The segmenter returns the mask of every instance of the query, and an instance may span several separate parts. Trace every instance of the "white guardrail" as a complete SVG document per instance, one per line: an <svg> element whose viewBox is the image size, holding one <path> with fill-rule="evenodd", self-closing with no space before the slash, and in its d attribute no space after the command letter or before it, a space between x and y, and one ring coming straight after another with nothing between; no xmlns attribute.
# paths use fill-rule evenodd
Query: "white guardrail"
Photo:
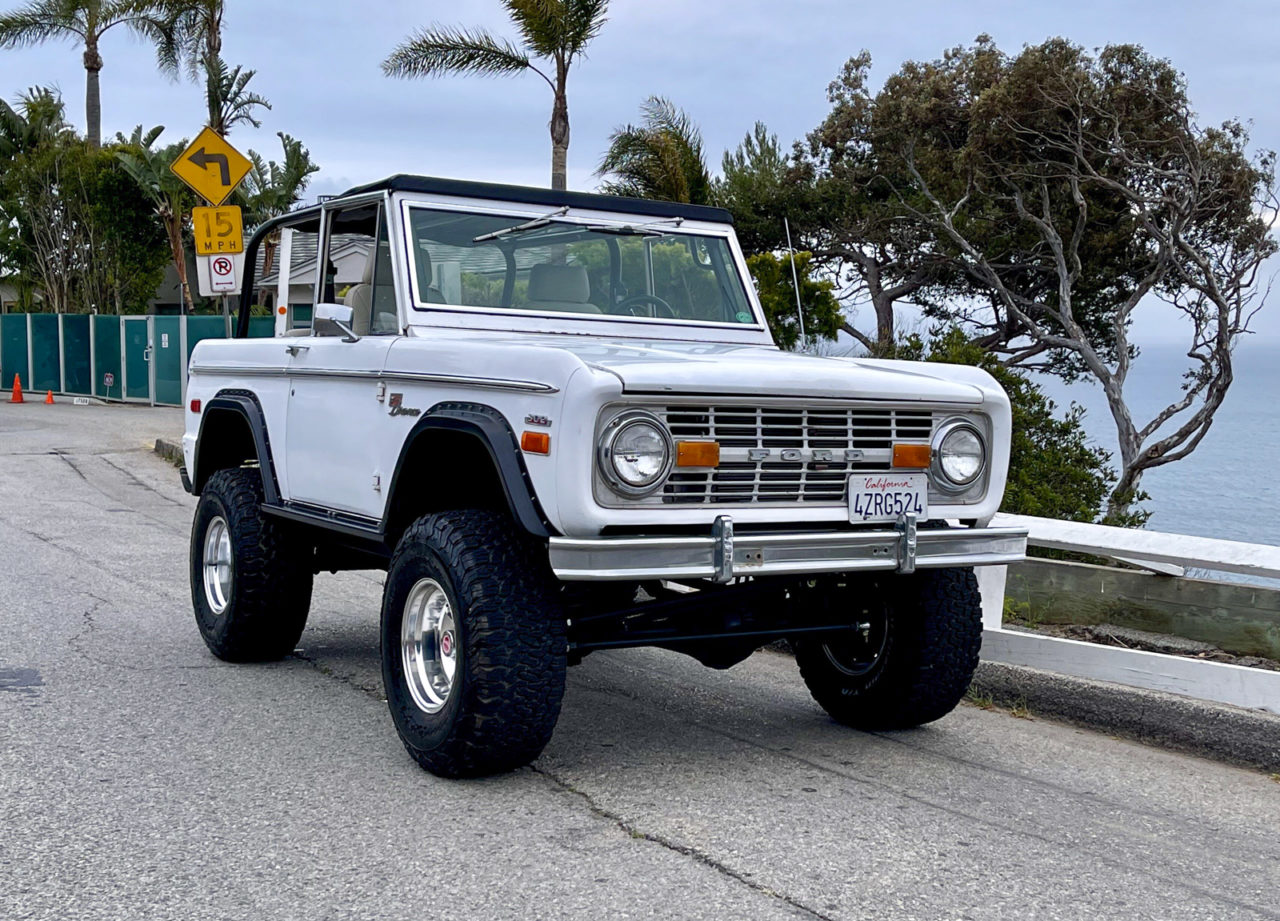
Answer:
<svg viewBox="0 0 1280 921"><path fill-rule="evenodd" d="M1175 694L1280 714L1280 672L1090 643L1003 628L1006 567L979 567L977 571L983 598L984 634L981 658L990 662L1031 667L1051 672ZM1181 576L1185 566L1280 579L1280 547L1025 516L999 514L991 525L1027 527L1031 546L1085 553L1120 560L1170 576Z"/></svg>

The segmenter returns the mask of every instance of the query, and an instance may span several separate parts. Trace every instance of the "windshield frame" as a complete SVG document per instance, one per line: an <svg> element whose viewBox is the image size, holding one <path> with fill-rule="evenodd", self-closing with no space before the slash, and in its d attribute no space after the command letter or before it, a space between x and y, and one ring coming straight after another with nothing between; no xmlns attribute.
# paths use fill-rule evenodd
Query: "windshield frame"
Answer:
<svg viewBox="0 0 1280 921"><path fill-rule="evenodd" d="M657 229L697 238L724 239L730 258L725 264L736 272L739 287L752 313L752 323L608 314L572 314L560 311L434 303L426 301L420 289L416 272L411 271L413 239L411 214L414 209L466 213L512 219L512 224L547 217L547 207L527 204L414 196L400 196L398 212L408 306L412 307L408 321L434 322L452 315L464 319L501 318L511 323L484 326L491 328L527 328L528 321L534 321L539 332L584 332L588 334L657 338L688 338L691 329L718 330L729 340L740 341L744 332L748 341L773 343L753 285L748 283L749 271L731 225L689 219L662 221L644 215L573 208L552 218L552 222L583 226L632 227L654 224ZM545 320L556 320L554 328L547 328Z"/></svg>

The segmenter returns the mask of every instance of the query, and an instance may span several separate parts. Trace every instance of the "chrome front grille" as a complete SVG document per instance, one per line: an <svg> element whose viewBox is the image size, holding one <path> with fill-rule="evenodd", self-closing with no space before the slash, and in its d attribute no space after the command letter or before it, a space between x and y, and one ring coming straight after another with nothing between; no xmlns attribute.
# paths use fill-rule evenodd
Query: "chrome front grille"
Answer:
<svg viewBox="0 0 1280 921"><path fill-rule="evenodd" d="M669 405L658 410L676 440L714 440L721 445L721 464L715 469L675 469L660 493L652 497L666 504L750 504L815 503L838 505L845 502L849 474L890 471L894 442L928 443L934 426L933 412L926 410L855 408L787 408L722 405Z"/></svg>

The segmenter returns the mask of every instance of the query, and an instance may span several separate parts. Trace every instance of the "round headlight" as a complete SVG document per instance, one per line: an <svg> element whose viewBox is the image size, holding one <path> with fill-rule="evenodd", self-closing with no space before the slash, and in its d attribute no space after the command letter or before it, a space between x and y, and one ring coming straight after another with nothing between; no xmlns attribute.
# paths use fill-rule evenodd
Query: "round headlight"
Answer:
<svg viewBox="0 0 1280 921"><path fill-rule="evenodd" d="M986 450L981 436L976 429L964 422L948 428L938 444L936 454L940 473L949 484L956 487L964 487L973 483L983 472L986 462Z"/></svg>
<svg viewBox="0 0 1280 921"><path fill-rule="evenodd" d="M672 455L671 439L657 418L646 415L623 416L610 425L602 446L602 465L607 478L625 494L637 494L646 492L657 486L669 471Z"/></svg>

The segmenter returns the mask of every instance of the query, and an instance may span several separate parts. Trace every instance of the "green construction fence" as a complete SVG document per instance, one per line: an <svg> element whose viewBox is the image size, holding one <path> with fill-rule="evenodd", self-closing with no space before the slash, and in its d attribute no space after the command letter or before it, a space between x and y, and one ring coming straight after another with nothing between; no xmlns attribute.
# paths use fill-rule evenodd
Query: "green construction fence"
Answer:
<svg viewBox="0 0 1280 921"><path fill-rule="evenodd" d="M184 403L186 371L194 345L204 339L229 337L233 321L220 316L124 316L12 313L0 315L0 387L7 392L17 376L26 392L37 394L52 391L58 394L92 396L107 400L178 406ZM273 317L256 317L250 319L250 337L271 337L274 333Z"/></svg>

